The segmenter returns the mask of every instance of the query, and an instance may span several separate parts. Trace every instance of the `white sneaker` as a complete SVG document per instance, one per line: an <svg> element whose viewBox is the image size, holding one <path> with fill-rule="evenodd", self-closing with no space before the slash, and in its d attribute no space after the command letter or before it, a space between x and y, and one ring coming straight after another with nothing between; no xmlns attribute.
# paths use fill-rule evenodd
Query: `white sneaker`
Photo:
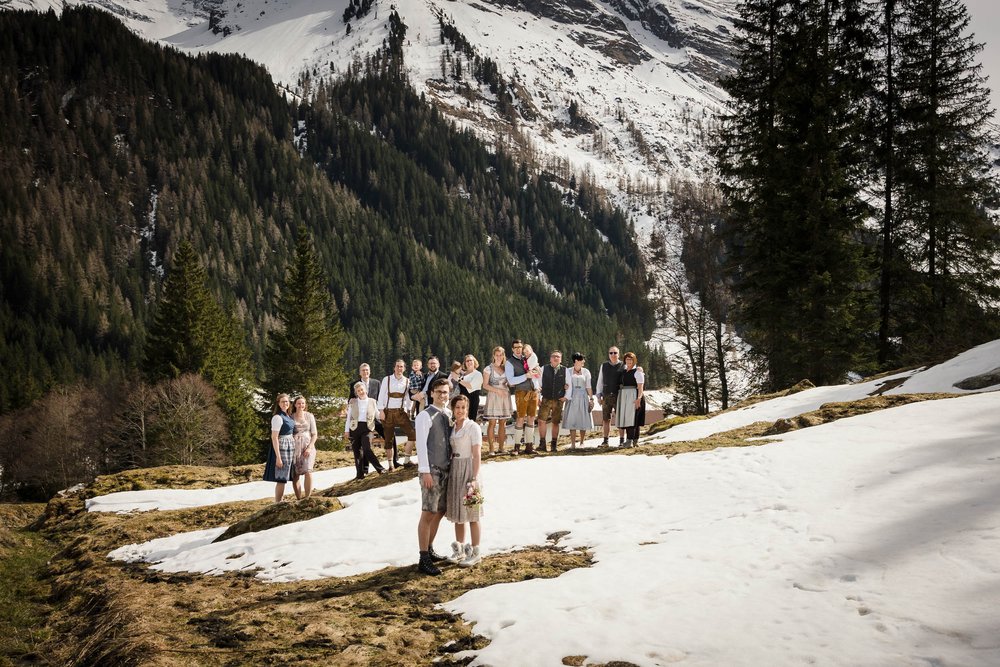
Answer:
<svg viewBox="0 0 1000 667"><path fill-rule="evenodd" d="M481 558L479 546L465 545L465 557L459 564L460 567L471 567L480 562Z"/></svg>
<svg viewBox="0 0 1000 667"><path fill-rule="evenodd" d="M464 559L466 555L463 545L455 541L451 543L452 551L450 555L445 558L452 563L458 563Z"/></svg>

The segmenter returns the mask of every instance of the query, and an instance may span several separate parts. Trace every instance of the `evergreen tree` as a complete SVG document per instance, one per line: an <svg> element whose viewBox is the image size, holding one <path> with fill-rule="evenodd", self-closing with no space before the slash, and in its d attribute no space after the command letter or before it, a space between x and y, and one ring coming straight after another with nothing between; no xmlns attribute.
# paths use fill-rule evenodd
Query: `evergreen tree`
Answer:
<svg viewBox="0 0 1000 667"><path fill-rule="evenodd" d="M724 188L732 208L732 257L741 318L746 327L746 338L767 358L771 386L782 388L807 377L818 383L837 382L866 358L867 299L862 289L868 279L859 236L867 210L862 198L866 113L865 98L871 86L873 36L867 27L870 17L862 0L750 0L742 5L745 22L737 47L740 71L723 83L734 101L717 149Z"/></svg>
<svg viewBox="0 0 1000 667"><path fill-rule="evenodd" d="M902 340L904 361L951 354L997 334L996 302L1000 272L997 253L1000 230L984 206L994 187L989 180L988 129L993 112L989 105L989 93L976 58L982 49L969 32L970 16L961 0L897 0L901 6L898 48L898 92L900 103L897 143L900 166L897 175L900 222L896 244L902 260L911 272L909 282L901 286L901 306L896 310L897 334Z"/></svg>
<svg viewBox="0 0 1000 667"><path fill-rule="evenodd" d="M207 315L212 299L206 287L207 276L191 243L185 240L180 243L174 256L171 269L163 287L163 293L157 308L147 341L143 369L148 379L155 382L160 379L178 377L185 372L200 373L204 367L208 349L206 343L212 335L210 328L212 323Z"/></svg>
<svg viewBox="0 0 1000 667"><path fill-rule="evenodd" d="M224 311L208 292L206 275L191 244L183 240L178 246L149 335L143 369L149 381L178 377L186 373L201 374L216 390L218 403L227 418L231 439L231 455L236 463L252 462L257 458L261 436L260 421L253 408L253 377L250 352L241 334L238 323Z"/></svg>
<svg viewBox="0 0 1000 667"><path fill-rule="evenodd" d="M265 356L267 380L264 384L270 401L279 392L300 393L310 398L340 396L349 378L343 367L343 354L346 343L346 337L340 323L313 245L312 236L306 227L299 227L294 257L276 306L280 328L271 333Z"/></svg>

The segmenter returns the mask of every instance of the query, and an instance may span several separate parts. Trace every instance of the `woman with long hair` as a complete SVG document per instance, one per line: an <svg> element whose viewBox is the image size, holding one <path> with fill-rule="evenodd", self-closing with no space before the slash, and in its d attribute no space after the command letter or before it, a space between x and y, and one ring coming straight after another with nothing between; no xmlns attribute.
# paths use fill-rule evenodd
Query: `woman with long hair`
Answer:
<svg viewBox="0 0 1000 667"><path fill-rule="evenodd" d="M315 416L307 410L307 402L304 396L299 395L294 398L290 415L294 420L295 458L296 479L294 481L295 493L298 498L307 498L311 495L312 487L312 474L316 456L316 449L315 445L318 438ZM299 479L303 480L301 486Z"/></svg>
<svg viewBox="0 0 1000 667"><path fill-rule="evenodd" d="M492 353L492 362L483 373L483 386L487 392L486 403L481 415L487 420L486 440L490 455L503 454L506 437L506 423L511 415L511 397L508 383L505 372L506 355L503 346L496 346ZM498 449L494 449L494 434L495 430Z"/></svg>
<svg viewBox="0 0 1000 667"><path fill-rule="evenodd" d="M268 451L268 457L264 472L263 480L275 482L275 502L279 502L283 499L286 483L294 478L294 456L295 452L294 429L294 421L288 413L290 406L289 394L279 393L275 400L271 425L271 447ZM297 496L299 489L295 489Z"/></svg>

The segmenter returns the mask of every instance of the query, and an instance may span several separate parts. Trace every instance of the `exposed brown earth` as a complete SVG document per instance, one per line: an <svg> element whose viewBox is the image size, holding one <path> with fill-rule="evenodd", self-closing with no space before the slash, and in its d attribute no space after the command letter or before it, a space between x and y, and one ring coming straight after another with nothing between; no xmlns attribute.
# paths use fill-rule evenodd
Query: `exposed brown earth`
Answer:
<svg viewBox="0 0 1000 667"><path fill-rule="evenodd" d="M312 499L275 505L268 500L229 503L182 510L119 514L84 512L85 497L138 488L204 488L259 479L261 465L232 468L176 467L131 471L103 478L81 491L40 506L0 506L0 549L5 557L29 550L42 554L40 588L31 593L50 611L42 632L27 635L16 650L0 643L0 664L147 665L244 665L249 664L372 665L465 664L455 653L483 648L489 641L460 620L436 607L471 589L526 579L556 577L571 569L590 566L590 554L560 549L560 533L549 536L548 544L516 552L490 555L474 568L447 566L441 577L424 577L412 565L359 575L285 584L263 582L252 571L214 576L160 573L143 564L127 564L106 559L112 549L186 531L229 525L245 532L310 518L341 508L336 497L416 477L414 467L347 482L319 492ZM763 444L757 438L916 401L950 398L950 394L875 396L851 403L832 403L792 419L758 423L695 441L643 445L632 450L560 448L556 456L628 455L668 455L724 447ZM321 468L351 464L348 452L320 452ZM565 656L562 664L595 666L584 656ZM19 528L35 520L31 534Z"/></svg>

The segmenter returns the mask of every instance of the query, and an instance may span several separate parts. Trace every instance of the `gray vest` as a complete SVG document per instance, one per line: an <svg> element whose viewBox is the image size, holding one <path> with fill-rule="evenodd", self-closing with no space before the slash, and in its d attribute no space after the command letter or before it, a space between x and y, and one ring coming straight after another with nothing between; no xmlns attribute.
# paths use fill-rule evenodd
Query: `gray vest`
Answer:
<svg viewBox="0 0 1000 667"><path fill-rule="evenodd" d="M450 442L451 428L447 415L437 407L432 405L425 412L432 418L427 439L428 464L445 470L450 468L451 457L452 453Z"/></svg>
<svg viewBox="0 0 1000 667"><path fill-rule="evenodd" d="M524 360L513 355L507 355L507 361L512 364L514 371L514 376L525 375ZM530 379L526 377L524 381L517 385L511 385L510 388L511 393L519 391L534 391L534 386Z"/></svg>

